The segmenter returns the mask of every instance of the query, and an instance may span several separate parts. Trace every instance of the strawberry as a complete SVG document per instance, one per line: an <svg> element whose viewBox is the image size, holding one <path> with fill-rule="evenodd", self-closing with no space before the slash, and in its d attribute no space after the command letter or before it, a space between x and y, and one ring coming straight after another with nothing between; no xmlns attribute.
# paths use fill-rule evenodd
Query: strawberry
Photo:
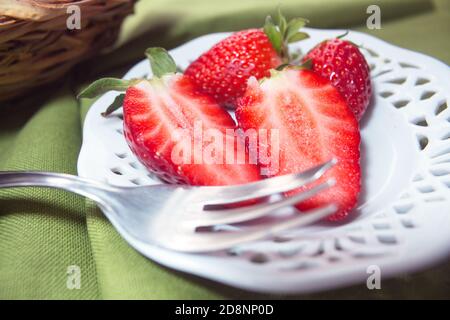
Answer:
<svg viewBox="0 0 450 320"><path fill-rule="evenodd" d="M147 50L154 76L151 80L143 79L123 80L107 78L98 80L81 93L80 97L91 98L101 93L111 90L126 91L126 93L119 95L104 115L106 115L123 106L125 138L134 154L150 171L166 182L196 185L223 185L240 184L260 179L257 164L228 164L220 152L238 154L234 136L226 132L227 129L234 129L236 124L229 114L207 95L199 93L190 78L176 72L176 64L163 48L153 48ZM213 140L204 139L194 132L199 129L204 131L212 130L220 136L213 136L224 144L226 150L215 149L212 144ZM211 148L210 158L206 159L204 151Z"/></svg>
<svg viewBox="0 0 450 320"><path fill-rule="evenodd" d="M304 61L311 60L312 70L319 75L330 80L344 98L350 108L354 113L358 120L362 117L370 101L371 93L370 69L364 57L356 45L348 41L338 38L323 41L315 47L304 57Z"/></svg>
<svg viewBox="0 0 450 320"><path fill-rule="evenodd" d="M269 70L290 61L287 44L307 38L307 33L297 31L306 24L307 20L300 18L293 19L288 23L279 11L278 18L278 24L276 26L269 15L263 29L250 29L237 32L219 42L189 65L185 72L203 92L210 95L221 105L230 108L235 108L236 99L244 94L248 78L253 76L259 79L269 76Z"/></svg>
<svg viewBox="0 0 450 320"><path fill-rule="evenodd" d="M330 219L337 220L344 218L356 204L360 188L360 168L359 164L360 154L359 150L360 138L358 123L354 115L342 97L329 81L308 70L301 70L297 67L288 67L280 71L272 70L272 76L259 82L253 77L249 79L247 90L243 97L239 99L236 114L239 126L245 130L249 129L277 131L279 138L279 161L278 170L265 169L268 177L303 171L333 158L337 159L337 164L328 171L317 183L322 182L326 179L334 178L336 182L334 186L320 193L312 198L297 205L300 210L306 210L318 207L333 202L337 204L339 209ZM258 144L259 150L268 148L270 152L278 152L265 143ZM261 164L263 170L265 165Z"/></svg>

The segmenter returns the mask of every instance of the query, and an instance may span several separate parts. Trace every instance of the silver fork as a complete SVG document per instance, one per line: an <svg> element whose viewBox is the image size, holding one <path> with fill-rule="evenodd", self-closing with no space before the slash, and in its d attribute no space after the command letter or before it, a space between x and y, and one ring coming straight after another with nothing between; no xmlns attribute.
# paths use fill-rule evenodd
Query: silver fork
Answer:
<svg viewBox="0 0 450 320"><path fill-rule="evenodd" d="M276 177L242 185L209 187L161 184L157 185L134 187L119 187L66 174L39 172L0 172L0 188L37 186L63 189L89 198L95 201L108 219L129 244L145 255L146 249L156 245L173 250L187 252L204 252L229 248L241 243L255 240L276 234L287 229L309 225L337 211L335 205L331 204L288 219L274 222L258 224L252 227L242 228L235 231L199 231L200 227L234 224L252 220L268 215L280 208L293 205L309 198L328 187L333 186L334 181L329 180L299 193L270 202L261 201L245 206L212 210L210 205L223 205L260 198L293 190L316 180L336 162L332 160L304 172Z"/></svg>

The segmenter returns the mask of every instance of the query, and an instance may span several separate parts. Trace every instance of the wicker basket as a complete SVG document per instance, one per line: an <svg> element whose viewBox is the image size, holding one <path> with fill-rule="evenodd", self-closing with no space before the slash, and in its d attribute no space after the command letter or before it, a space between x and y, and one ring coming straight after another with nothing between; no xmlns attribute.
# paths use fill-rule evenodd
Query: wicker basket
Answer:
<svg viewBox="0 0 450 320"><path fill-rule="evenodd" d="M0 0L0 101L2 101L19 96L31 88L53 81L61 77L76 63L99 52L115 42L123 19L133 11L135 0ZM67 21L73 11L67 8L72 5L76 5L80 8L81 16L81 30L68 30Z"/></svg>

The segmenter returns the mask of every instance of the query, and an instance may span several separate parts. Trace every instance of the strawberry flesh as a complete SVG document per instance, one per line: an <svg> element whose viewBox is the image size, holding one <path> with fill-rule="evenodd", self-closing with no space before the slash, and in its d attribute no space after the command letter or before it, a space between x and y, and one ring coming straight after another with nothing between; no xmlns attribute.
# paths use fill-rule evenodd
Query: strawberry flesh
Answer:
<svg viewBox="0 0 450 320"><path fill-rule="evenodd" d="M195 136L194 129L195 123L201 123L203 130L215 129L223 135L224 152L237 152L237 144L225 142L235 138L226 133L226 129L234 129L236 125L230 115L208 96L198 92L189 78L179 74L171 74L149 80L143 80L127 89L124 101L124 130L126 139L132 151L145 166L163 180L170 183L179 183L195 185L228 185L246 183L260 179L259 171L256 165L228 163L224 160L220 162L204 161L202 151L209 146L211 141L200 142L200 153L193 150ZM190 150L192 154L188 163L174 161L172 151L181 145L182 151ZM175 131L183 129L184 139L180 139L180 134L176 135Z"/></svg>
<svg viewBox="0 0 450 320"><path fill-rule="evenodd" d="M271 78L265 79L260 83L254 78L249 79L248 86L245 94L238 102L236 113L239 125L245 130L250 128L257 129L278 130L279 138L279 170L267 170L269 177L303 171L317 165L334 158L338 161L316 184L332 178L337 182L334 186L320 193L312 198L297 205L300 210L307 210L319 207L333 202L338 205L338 212L332 216L329 220L339 220L347 216L350 211L356 204L360 188L360 153L359 149L360 137L357 120L337 90L325 79L308 70L296 70L292 68L288 68L274 74ZM293 191L298 192L306 187ZM269 150L273 153L277 150Z"/></svg>

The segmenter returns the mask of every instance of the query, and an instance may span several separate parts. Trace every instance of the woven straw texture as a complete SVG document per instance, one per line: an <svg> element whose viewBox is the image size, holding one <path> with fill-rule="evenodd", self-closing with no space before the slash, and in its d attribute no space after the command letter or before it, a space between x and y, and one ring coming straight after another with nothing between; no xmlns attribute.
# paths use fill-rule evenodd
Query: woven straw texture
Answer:
<svg viewBox="0 0 450 320"><path fill-rule="evenodd" d="M1 0L0 5L0 101L19 96L29 89L55 80L61 77L75 64L81 60L91 56L112 45L116 40L120 26L125 16L131 13L136 0L83 0L79 1L69 0ZM74 4L79 8L81 30L67 28L67 22L74 12Z"/></svg>

